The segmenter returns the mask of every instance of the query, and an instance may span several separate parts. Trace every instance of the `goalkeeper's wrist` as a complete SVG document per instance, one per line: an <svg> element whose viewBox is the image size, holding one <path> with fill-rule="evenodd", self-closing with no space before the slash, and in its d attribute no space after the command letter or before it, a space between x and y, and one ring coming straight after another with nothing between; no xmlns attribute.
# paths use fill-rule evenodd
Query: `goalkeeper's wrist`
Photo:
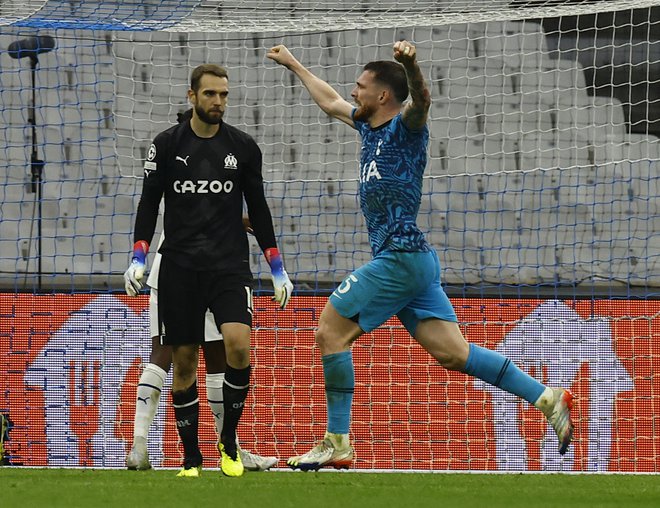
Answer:
<svg viewBox="0 0 660 508"><path fill-rule="evenodd" d="M144 265L149 249L149 244L144 240L140 240L134 243L133 250L133 255L132 260L136 260Z"/></svg>
<svg viewBox="0 0 660 508"><path fill-rule="evenodd" d="M281 255L277 247L269 248L264 251L265 257L270 266L272 273L282 273L284 269L282 260Z"/></svg>

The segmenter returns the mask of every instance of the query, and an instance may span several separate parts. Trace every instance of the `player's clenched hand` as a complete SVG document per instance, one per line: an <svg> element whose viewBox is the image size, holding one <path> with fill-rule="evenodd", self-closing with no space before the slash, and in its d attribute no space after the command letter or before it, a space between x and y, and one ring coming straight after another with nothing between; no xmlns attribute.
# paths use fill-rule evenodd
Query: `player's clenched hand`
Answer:
<svg viewBox="0 0 660 508"><path fill-rule="evenodd" d="M274 289L274 295L273 300L277 302L282 310L285 308L289 301L293 291L293 285L288 276L287 272L282 268L280 272L272 271L272 278Z"/></svg>
<svg viewBox="0 0 660 508"><path fill-rule="evenodd" d="M143 281L145 269L145 264L140 262L136 259L133 259L124 274L125 289L127 294L130 296L137 296L139 292L144 286Z"/></svg>
<svg viewBox="0 0 660 508"><path fill-rule="evenodd" d="M414 45L404 40L395 42L393 46L393 56L395 60L403 64L415 61L416 55L416 49Z"/></svg>
<svg viewBox="0 0 660 508"><path fill-rule="evenodd" d="M282 45L278 45L271 48L268 52L266 56L277 63L286 67L289 68L296 60L286 46Z"/></svg>
<svg viewBox="0 0 660 508"><path fill-rule="evenodd" d="M277 248L270 248L265 251L266 258L271 268L271 275L274 288L274 293L273 300L277 302L282 310L285 308L291 297L293 290L293 286L285 269L284 268L281 256Z"/></svg>
<svg viewBox="0 0 660 508"><path fill-rule="evenodd" d="M125 288L126 292L129 296L137 296L142 288L144 287L144 279L146 264L146 258L149 246L147 242L143 241L137 241L134 246L133 256L130 264L124 275Z"/></svg>

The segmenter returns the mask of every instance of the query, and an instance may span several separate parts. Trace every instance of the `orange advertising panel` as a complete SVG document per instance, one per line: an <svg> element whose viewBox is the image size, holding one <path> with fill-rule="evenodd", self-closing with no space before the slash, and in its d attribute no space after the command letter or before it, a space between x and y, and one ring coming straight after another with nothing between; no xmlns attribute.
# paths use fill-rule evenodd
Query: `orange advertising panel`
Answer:
<svg viewBox="0 0 660 508"><path fill-rule="evenodd" d="M576 441L565 456L558 455L556 438L539 411L529 404L471 377L443 370L411 339L396 318L358 340L353 347L356 381L351 434L356 448L356 469L548 471L660 471L660 301L488 299L453 299L467 340L501 352L538 379L550 385L570 387L578 399L574 411ZM131 441L136 388L143 364L149 360L148 299L109 295L55 295L1 294L0 299L0 410L12 423L4 448L12 465L74 467L122 467ZM285 311L277 310L268 297L256 298L253 340L253 383L239 431L242 447L264 454L280 456L282 468L288 456L305 451L324 434L326 419L321 358L314 344L314 328L326 299L322 297L296 297ZM149 436L151 463L158 467L178 467L182 460L167 386ZM217 465L212 414L202 402L200 440L207 468ZM200 400L204 400L204 375L199 376Z"/></svg>

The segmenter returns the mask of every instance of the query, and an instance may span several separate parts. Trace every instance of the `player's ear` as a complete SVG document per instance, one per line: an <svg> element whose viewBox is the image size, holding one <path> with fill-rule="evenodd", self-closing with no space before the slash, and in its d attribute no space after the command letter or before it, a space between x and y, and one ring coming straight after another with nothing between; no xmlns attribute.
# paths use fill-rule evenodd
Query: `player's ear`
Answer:
<svg viewBox="0 0 660 508"><path fill-rule="evenodd" d="M389 90L385 89L383 89L380 94L379 97L379 101L382 103L386 103L389 98L391 94Z"/></svg>
<svg viewBox="0 0 660 508"><path fill-rule="evenodd" d="M194 90L190 89L189 89L187 93L188 101L193 105L197 104L196 103L196 94Z"/></svg>

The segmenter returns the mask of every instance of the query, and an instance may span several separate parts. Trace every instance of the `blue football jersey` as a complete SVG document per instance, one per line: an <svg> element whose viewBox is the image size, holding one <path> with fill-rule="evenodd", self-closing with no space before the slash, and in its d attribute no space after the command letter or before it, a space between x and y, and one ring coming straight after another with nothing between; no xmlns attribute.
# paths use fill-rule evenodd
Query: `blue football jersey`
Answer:
<svg viewBox="0 0 660 508"><path fill-rule="evenodd" d="M366 220L372 252L374 256L383 251L429 251L430 248L416 222L421 200L423 174L427 161L427 149L429 134L427 125L420 131L410 130L403 122L400 113L387 123L373 130L366 122L354 121L355 126L362 138L362 144L359 173L359 183L361 208Z"/></svg>

